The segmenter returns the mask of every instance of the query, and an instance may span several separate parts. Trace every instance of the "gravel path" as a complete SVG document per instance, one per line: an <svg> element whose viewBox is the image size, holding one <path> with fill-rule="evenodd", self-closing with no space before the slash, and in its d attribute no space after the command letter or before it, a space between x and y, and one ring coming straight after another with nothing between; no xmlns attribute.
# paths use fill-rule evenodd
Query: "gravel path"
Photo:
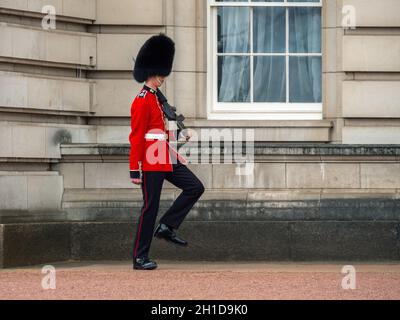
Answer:
<svg viewBox="0 0 400 320"><path fill-rule="evenodd" d="M93 262L52 264L56 269L56 290L46 290L42 289L42 266L0 270L0 299L147 299L252 299L396 299L400 299L400 264L354 264L356 271L356 290L342 290L342 280L345 275L341 273L342 267L348 264L302 263L198 263L158 261L159 269L152 271L134 271L129 262Z"/></svg>

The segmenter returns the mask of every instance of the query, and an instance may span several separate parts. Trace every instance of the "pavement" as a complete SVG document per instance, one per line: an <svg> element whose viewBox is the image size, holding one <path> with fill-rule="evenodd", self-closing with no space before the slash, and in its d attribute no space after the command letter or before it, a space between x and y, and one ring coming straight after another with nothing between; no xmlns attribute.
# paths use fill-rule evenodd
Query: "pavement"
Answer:
<svg viewBox="0 0 400 320"><path fill-rule="evenodd" d="M336 299L346 300L361 299L379 300L384 299L396 300L400 299L400 263L300 263L226 262L222 263L204 262L181 262L157 261L159 268L153 271L141 271L133 270L130 262L70 262L52 264L56 273L42 273L42 266L7 269L0 269L0 300L27 299L31 300L42 299L105 299L132 300L136 299L167 300L191 299L196 300L255 299L253 300L300 299L312 300L317 299L329 300ZM350 273L342 273L342 268L346 265L351 265ZM343 282L346 287L353 285L355 289L342 289Z"/></svg>

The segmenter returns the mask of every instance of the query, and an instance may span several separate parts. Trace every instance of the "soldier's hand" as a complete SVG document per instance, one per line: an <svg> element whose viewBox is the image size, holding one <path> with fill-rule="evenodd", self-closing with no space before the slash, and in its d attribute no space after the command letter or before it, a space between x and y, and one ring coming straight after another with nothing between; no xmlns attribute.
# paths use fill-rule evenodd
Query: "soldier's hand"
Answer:
<svg viewBox="0 0 400 320"><path fill-rule="evenodd" d="M184 129L181 133L181 135L180 135L185 141L189 141L192 137L193 136L192 132L187 129Z"/></svg>
<svg viewBox="0 0 400 320"><path fill-rule="evenodd" d="M142 183L142 179L131 179L133 184L141 185L140 184Z"/></svg>
<svg viewBox="0 0 400 320"><path fill-rule="evenodd" d="M188 130L186 134L186 141L189 141L193 136L193 132L189 130Z"/></svg>

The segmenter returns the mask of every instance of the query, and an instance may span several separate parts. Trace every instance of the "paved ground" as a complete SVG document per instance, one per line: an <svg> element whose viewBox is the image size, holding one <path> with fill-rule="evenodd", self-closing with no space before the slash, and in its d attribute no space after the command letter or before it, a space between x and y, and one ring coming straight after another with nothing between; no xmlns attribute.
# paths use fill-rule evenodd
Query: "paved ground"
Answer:
<svg viewBox="0 0 400 320"><path fill-rule="evenodd" d="M302 263L183 263L157 261L160 267L154 271L133 271L129 262L106 262L53 264L56 269L56 290L42 290L42 266L0 270L0 299L174 299L331 299L400 299L400 264L354 264L356 271L356 290L342 290L342 280L345 275L341 273L344 264Z"/></svg>

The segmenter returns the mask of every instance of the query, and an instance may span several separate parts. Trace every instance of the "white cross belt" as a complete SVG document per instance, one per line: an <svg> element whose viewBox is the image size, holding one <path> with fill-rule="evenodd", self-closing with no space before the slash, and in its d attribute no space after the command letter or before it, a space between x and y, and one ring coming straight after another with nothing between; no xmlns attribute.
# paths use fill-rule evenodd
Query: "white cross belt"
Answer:
<svg viewBox="0 0 400 320"><path fill-rule="evenodd" d="M166 141L168 137L168 135L166 133L162 134L150 133L146 133L145 135L145 139L158 140L162 141Z"/></svg>

